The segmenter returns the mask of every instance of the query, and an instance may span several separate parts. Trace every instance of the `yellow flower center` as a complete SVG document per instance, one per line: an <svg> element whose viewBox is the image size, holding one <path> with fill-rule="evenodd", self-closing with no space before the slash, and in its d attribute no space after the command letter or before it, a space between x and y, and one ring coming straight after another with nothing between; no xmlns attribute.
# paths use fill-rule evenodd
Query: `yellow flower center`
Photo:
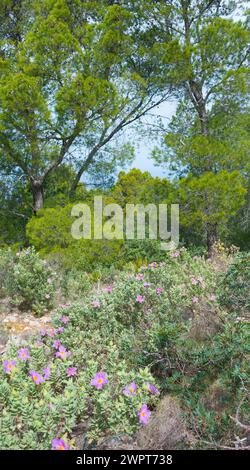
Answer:
<svg viewBox="0 0 250 470"><path fill-rule="evenodd" d="M98 383L103 383L103 379L101 378L99 378L98 381Z"/></svg>

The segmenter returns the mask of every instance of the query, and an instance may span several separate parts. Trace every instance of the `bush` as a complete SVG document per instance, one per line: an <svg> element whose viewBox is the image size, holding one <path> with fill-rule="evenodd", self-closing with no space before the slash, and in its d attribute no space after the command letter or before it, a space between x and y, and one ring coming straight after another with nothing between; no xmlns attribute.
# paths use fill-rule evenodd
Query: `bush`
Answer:
<svg viewBox="0 0 250 470"><path fill-rule="evenodd" d="M11 302L19 307L33 310L37 314L41 315L46 309L50 309L53 305L53 302L55 290L55 279L56 273L52 272L46 261L40 259L40 258L33 248L29 248L18 252L17 252L9 273L9 284L8 289L11 296Z"/></svg>
<svg viewBox="0 0 250 470"><path fill-rule="evenodd" d="M93 283L90 277L87 273L75 270L71 270L67 271L62 275L61 280L61 285L62 295L68 300L75 300L88 292L92 287Z"/></svg>
<svg viewBox="0 0 250 470"><path fill-rule="evenodd" d="M221 292L220 296L220 300L223 305L235 311L250 312L250 253L241 253L236 257L235 262L231 265L226 274L223 278L221 284L220 288Z"/></svg>
<svg viewBox="0 0 250 470"><path fill-rule="evenodd" d="M14 261L14 257L13 253L10 249L6 250L7 249L1 249L0 252L0 297L5 297L7 296L10 289L11 283L12 282L11 278L11 274L13 271Z"/></svg>

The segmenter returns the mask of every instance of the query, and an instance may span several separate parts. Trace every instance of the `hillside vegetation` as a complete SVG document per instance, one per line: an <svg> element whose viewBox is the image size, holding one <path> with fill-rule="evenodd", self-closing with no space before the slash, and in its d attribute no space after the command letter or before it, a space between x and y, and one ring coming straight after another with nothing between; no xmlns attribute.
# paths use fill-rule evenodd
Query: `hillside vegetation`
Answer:
<svg viewBox="0 0 250 470"><path fill-rule="evenodd" d="M2 297L11 295L10 302L40 314L42 309L51 309L51 324L26 341L9 342L2 360L0 392L1 422L0 448L5 449L48 449L60 445L68 448L134 448L144 441L149 448L206 448L248 446L247 426L249 363L249 316L250 254L232 255L219 253L214 260L192 255L183 248L167 255L164 262L152 262L134 271L128 267L126 271L116 272L108 278L104 270L103 278L96 283L87 274L70 271L63 273L56 272L31 249L15 253L1 251L1 265L5 276ZM159 431L152 438L151 427ZM69 286L74 286L71 299ZM235 444L236 434L241 441Z"/></svg>

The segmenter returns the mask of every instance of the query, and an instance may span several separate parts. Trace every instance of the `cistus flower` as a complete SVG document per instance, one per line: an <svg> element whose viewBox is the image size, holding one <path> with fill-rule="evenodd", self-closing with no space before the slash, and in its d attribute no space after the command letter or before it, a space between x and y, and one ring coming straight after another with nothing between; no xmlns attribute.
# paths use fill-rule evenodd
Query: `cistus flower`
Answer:
<svg viewBox="0 0 250 470"><path fill-rule="evenodd" d="M179 257L180 255L180 251L177 250L177 251L171 253L170 256L170 257L175 258Z"/></svg>
<svg viewBox="0 0 250 470"><path fill-rule="evenodd" d="M61 345L60 339L59 341L58 339L53 342L53 346L55 349L59 349L59 348Z"/></svg>
<svg viewBox="0 0 250 470"><path fill-rule="evenodd" d="M140 281L144 279L144 275L140 273L138 273L135 277L136 280Z"/></svg>
<svg viewBox="0 0 250 470"><path fill-rule="evenodd" d="M159 393L159 391L153 384L147 383L146 382L145 387L154 395L155 395Z"/></svg>
<svg viewBox="0 0 250 470"><path fill-rule="evenodd" d="M131 396L136 394L137 386L135 383L136 382L133 382L131 383L124 388L123 393L123 394L127 396Z"/></svg>
<svg viewBox="0 0 250 470"><path fill-rule="evenodd" d="M144 297L141 295L137 295L136 300L138 303L143 303L144 301Z"/></svg>
<svg viewBox="0 0 250 470"><path fill-rule="evenodd" d="M198 297L194 296L192 299L193 304L194 303L198 303L199 300Z"/></svg>
<svg viewBox="0 0 250 470"><path fill-rule="evenodd" d="M146 282L142 285L146 288L151 286L151 283L147 282Z"/></svg>
<svg viewBox="0 0 250 470"><path fill-rule="evenodd" d="M70 377L75 376L77 373L77 368L75 367L69 367L67 370L67 376Z"/></svg>
<svg viewBox="0 0 250 470"><path fill-rule="evenodd" d="M52 440L52 450L69 450L70 448L65 442L63 439L59 438L56 438Z"/></svg>
<svg viewBox="0 0 250 470"><path fill-rule="evenodd" d="M95 308L100 308L100 302L98 300L94 300L93 302L92 300L92 306Z"/></svg>
<svg viewBox="0 0 250 470"><path fill-rule="evenodd" d="M44 369L44 380L45 380L49 379L50 375L50 367L48 367Z"/></svg>
<svg viewBox="0 0 250 470"><path fill-rule="evenodd" d="M156 268L157 267L157 263L155 262L153 262L149 264L148 267L151 268Z"/></svg>
<svg viewBox="0 0 250 470"><path fill-rule="evenodd" d="M33 370L31 370L30 372L29 370L29 375L30 375L32 379L37 385L44 382L44 380L42 376L40 374Z"/></svg>
<svg viewBox="0 0 250 470"><path fill-rule="evenodd" d="M156 293L159 295L163 292L163 288L161 287L157 287L156 289Z"/></svg>
<svg viewBox="0 0 250 470"><path fill-rule="evenodd" d="M43 337L47 335L47 330L46 329L42 329L41 331L40 329L40 336Z"/></svg>
<svg viewBox="0 0 250 470"><path fill-rule="evenodd" d="M197 285L199 281L194 277L192 277L191 280L191 284L193 285Z"/></svg>
<svg viewBox="0 0 250 470"><path fill-rule="evenodd" d="M29 358L30 360L30 355L28 349L26 348L21 348L18 352L18 358L24 361L28 360Z"/></svg>
<svg viewBox="0 0 250 470"><path fill-rule="evenodd" d="M216 301L216 297L213 293L211 296L210 294L209 300L212 301Z"/></svg>
<svg viewBox="0 0 250 470"><path fill-rule="evenodd" d="M3 368L5 373L10 374L14 369L17 363L15 360L8 360L3 363Z"/></svg>
<svg viewBox="0 0 250 470"><path fill-rule="evenodd" d="M60 345L58 352L56 353L56 357L63 359L63 360L70 356L71 353L68 351L67 351L65 347L61 346Z"/></svg>
<svg viewBox="0 0 250 470"><path fill-rule="evenodd" d="M56 333L55 329L53 329L49 331L48 335L52 338L54 337Z"/></svg>
<svg viewBox="0 0 250 470"><path fill-rule="evenodd" d="M67 324L69 321L69 317L64 315L63 315L60 320L61 320L62 323Z"/></svg>
<svg viewBox="0 0 250 470"><path fill-rule="evenodd" d="M104 289L105 292L110 293L113 291L113 287L111 286L106 286Z"/></svg>
<svg viewBox="0 0 250 470"><path fill-rule="evenodd" d="M103 388L109 382L108 379L107 374L103 372L98 372L91 380L90 384L93 386L95 386L98 390Z"/></svg>
<svg viewBox="0 0 250 470"><path fill-rule="evenodd" d="M48 278L47 281L48 284L52 284L53 280L52 282L52 278Z"/></svg>
<svg viewBox="0 0 250 470"><path fill-rule="evenodd" d="M151 417L151 412L148 408L146 404L142 404L142 405L138 413L139 421L142 424L146 425L148 423L149 419L150 415Z"/></svg>
<svg viewBox="0 0 250 470"><path fill-rule="evenodd" d="M64 329L64 327L60 327L55 331L59 334L63 333Z"/></svg>

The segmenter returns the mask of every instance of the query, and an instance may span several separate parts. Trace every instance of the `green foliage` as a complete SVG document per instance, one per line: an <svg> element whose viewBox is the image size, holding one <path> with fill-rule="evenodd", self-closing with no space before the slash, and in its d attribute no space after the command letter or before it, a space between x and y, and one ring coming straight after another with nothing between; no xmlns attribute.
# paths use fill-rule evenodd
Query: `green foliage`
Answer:
<svg viewBox="0 0 250 470"><path fill-rule="evenodd" d="M243 315L250 311L250 253L243 253L238 255L233 264L229 268L222 280L220 287L221 291L220 297L222 304L239 314L241 311Z"/></svg>
<svg viewBox="0 0 250 470"><path fill-rule="evenodd" d="M204 227L208 224L215 225L220 224L221 228L231 218L244 203L246 192L243 179L238 172L232 172L222 171L216 174L208 172L198 177L189 176L180 180L179 194L181 206L181 223L185 226L194 226L194 224L200 228Z"/></svg>
<svg viewBox="0 0 250 470"><path fill-rule="evenodd" d="M11 302L19 307L24 308L32 309L36 314L40 315L46 310L51 308L53 304L55 289L55 274L47 264L46 261L41 260L39 256L33 248L28 248L11 256L10 252L3 252L1 259L1 263L4 266L6 279L3 284L5 288L5 293L11 296Z"/></svg>
<svg viewBox="0 0 250 470"><path fill-rule="evenodd" d="M13 263L14 257L13 252L9 249L1 249L0 252L0 297L4 297L8 295L8 293L10 290L12 281Z"/></svg>
<svg viewBox="0 0 250 470"><path fill-rule="evenodd" d="M92 281L90 275L84 272L74 269L66 271L62 276L60 286L62 291L62 295L68 300L75 300L80 297L86 294L92 287Z"/></svg>

